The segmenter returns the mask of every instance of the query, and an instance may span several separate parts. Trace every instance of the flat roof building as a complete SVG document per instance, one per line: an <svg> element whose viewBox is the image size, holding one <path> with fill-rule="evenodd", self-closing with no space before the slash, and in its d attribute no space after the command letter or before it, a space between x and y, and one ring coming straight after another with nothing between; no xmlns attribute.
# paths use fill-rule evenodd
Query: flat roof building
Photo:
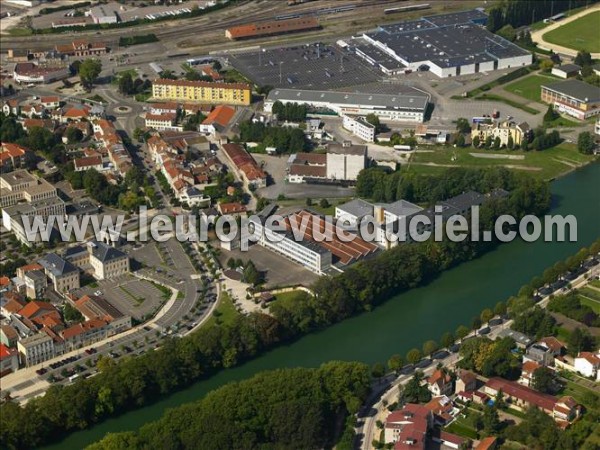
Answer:
<svg viewBox="0 0 600 450"><path fill-rule="evenodd" d="M576 79L571 79L541 86L541 100L546 103L553 105L558 112L566 114L581 120L585 120L589 118L600 114L600 88Z"/></svg>
<svg viewBox="0 0 600 450"><path fill-rule="evenodd" d="M357 42L356 53L371 64L380 67L386 74L396 74L404 71L429 70L439 77L449 77L507 68L525 66L532 63L532 54L501 37L491 33L481 26L487 22L487 16L479 10L472 10L454 13L423 17L422 19L381 26L375 32L363 34L361 39Z"/></svg>
<svg viewBox="0 0 600 450"><path fill-rule="evenodd" d="M372 113L384 120L414 122L423 123L430 97L429 93L414 88L405 86L398 86L398 93L394 94L363 93L288 89L272 89L264 102L264 110L271 113L273 105L277 100L284 104L289 103L295 103L307 105L317 110L322 109L331 110L341 115L355 115L364 116Z"/></svg>

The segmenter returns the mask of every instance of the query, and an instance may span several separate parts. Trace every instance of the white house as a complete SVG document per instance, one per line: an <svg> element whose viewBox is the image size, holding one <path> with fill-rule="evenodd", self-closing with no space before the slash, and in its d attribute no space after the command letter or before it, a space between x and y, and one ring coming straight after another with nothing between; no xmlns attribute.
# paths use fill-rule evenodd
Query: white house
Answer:
<svg viewBox="0 0 600 450"><path fill-rule="evenodd" d="M595 378L598 381L600 381L600 351L596 354L589 352L581 352L574 360L574 366L576 371L587 377Z"/></svg>

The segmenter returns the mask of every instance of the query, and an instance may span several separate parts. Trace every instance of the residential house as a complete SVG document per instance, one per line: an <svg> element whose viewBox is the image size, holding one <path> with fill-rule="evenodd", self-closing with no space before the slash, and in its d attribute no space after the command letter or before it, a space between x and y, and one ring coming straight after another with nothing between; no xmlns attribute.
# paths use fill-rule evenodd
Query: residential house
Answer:
<svg viewBox="0 0 600 450"><path fill-rule="evenodd" d="M218 203L217 208L218 212L222 215L241 216L246 216L247 210L245 206L240 203L234 202L228 203Z"/></svg>
<svg viewBox="0 0 600 450"><path fill-rule="evenodd" d="M536 362L530 360L523 363L521 371L521 375L518 382L524 386L533 387L534 372L542 366Z"/></svg>
<svg viewBox="0 0 600 450"><path fill-rule="evenodd" d="M124 314L108 301L102 297L91 295L86 295L74 301L74 307L89 321L95 319L100 319L108 323L107 331L108 337L126 330L132 327L132 320L130 316Z"/></svg>
<svg viewBox="0 0 600 450"><path fill-rule="evenodd" d="M574 367L576 371L580 373L584 376L593 378L600 382L600 351L596 354L589 352L580 352L578 356L574 360Z"/></svg>
<svg viewBox="0 0 600 450"><path fill-rule="evenodd" d="M18 368L19 364L18 357L18 352L16 349L12 349L8 347L2 343L0 343L0 377L15 372Z"/></svg>
<svg viewBox="0 0 600 450"><path fill-rule="evenodd" d="M19 116L20 114L20 108L19 101L16 99L9 99L4 102L2 107L2 111L6 116L10 115Z"/></svg>
<svg viewBox="0 0 600 450"><path fill-rule="evenodd" d="M453 385L451 376L443 370L437 369L427 380L427 389L431 392L433 396L443 396L452 394L452 389Z"/></svg>
<svg viewBox="0 0 600 450"><path fill-rule="evenodd" d="M475 450L495 450L500 447L499 446L499 442L497 437L493 436L489 436L484 438L483 438L475 448Z"/></svg>
<svg viewBox="0 0 600 450"><path fill-rule="evenodd" d="M529 347L534 341L528 336L524 334L509 328L507 328L500 331L497 335L497 339L502 339L506 337L512 338L515 342L518 348L525 349Z"/></svg>
<svg viewBox="0 0 600 450"><path fill-rule="evenodd" d="M16 347L19 336L17 332L14 327L9 324L0 324L0 342L6 346L12 348Z"/></svg>
<svg viewBox="0 0 600 450"><path fill-rule="evenodd" d="M82 171L86 171L90 169L94 169L98 171L102 171L104 167L103 160L102 162L102 157L98 156L94 156L90 157L86 157L76 158L73 160L74 166L74 170L77 172Z"/></svg>
<svg viewBox="0 0 600 450"><path fill-rule="evenodd" d="M36 299L44 297L45 291L48 285L46 276L43 270L33 270L29 271L24 275L23 280L25 284L25 293L27 297L32 299Z"/></svg>
<svg viewBox="0 0 600 450"><path fill-rule="evenodd" d="M422 405L407 403L402 409L391 412L387 417L384 428L384 439L386 443L395 443L394 449L411 449L415 450L419 449L424 450L426 445L427 433L433 426L434 419L431 411Z"/></svg>
<svg viewBox="0 0 600 450"><path fill-rule="evenodd" d="M59 108L60 106L61 100L60 102L60 97L56 96L42 96L40 99L40 103L44 108L49 109Z"/></svg>
<svg viewBox="0 0 600 450"><path fill-rule="evenodd" d="M553 365L554 360L555 356L554 352L543 343L539 342L532 345L527 349L523 357L523 361L530 361L535 362L543 366L549 366Z"/></svg>
<svg viewBox="0 0 600 450"><path fill-rule="evenodd" d="M451 399L447 396L443 395L438 397L433 397L429 402L424 405L427 409L431 411L433 415L435 423L443 426L449 423L453 418L453 417L458 410L454 406Z"/></svg>
<svg viewBox="0 0 600 450"><path fill-rule="evenodd" d="M169 113L157 114L147 113L145 117L145 124L146 128L155 130L160 131L168 130L179 131L183 131L183 127L177 124L177 113Z"/></svg>
<svg viewBox="0 0 600 450"><path fill-rule="evenodd" d="M224 132L229 126L235 114L235 109L226 105L220 105L215 107L200 125L198 131L213 135Z"/></svg>
<svg viewBox="0 0 600 450"><path fill-rule="evenodd" d="M460 393L458 392L474 391L477 386L477 378L475 374L469 371L463 369L459 369L455 382L455 392Z"/></svg>
<svg viewBox="0 0 600 450"><path fill-rule="evenodd" d="M4 172L8 172L12 170L21 168L25 164L27 153L32 154L29 150L17 144L11 143L2 143L0 147L0 171Z"/></svg>
<svg viewBox="0 0 600 450"><path fill-rule="evenodd" d="M108 323L100 319L94 319L73 325L61 331L59 336L64 340L65 350L70 351L97 342L106 338L107 334Z"/></svg>
<svg viewBox="0 0 600 450"><path fill-rule="evenodd" d="M228 143L228 144L221 145L224 153L244 182L250 186L256 188L266 187L267 183L267 175L259 166L252 156L239 144Z"/></svg>

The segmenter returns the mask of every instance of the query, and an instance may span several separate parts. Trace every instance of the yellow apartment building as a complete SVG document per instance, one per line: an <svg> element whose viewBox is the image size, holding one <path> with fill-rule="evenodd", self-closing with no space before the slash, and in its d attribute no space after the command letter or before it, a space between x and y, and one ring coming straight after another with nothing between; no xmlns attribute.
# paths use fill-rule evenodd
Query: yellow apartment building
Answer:
<svg viewBox="0 0 600 450"><path fill-rule="evenodd" d="M251 85L243 83L231 83L181 80L158 79L153 82L152 89L152 98L160 100L189 101L216 104L242 105L247 106L251 104Z"/></svg>

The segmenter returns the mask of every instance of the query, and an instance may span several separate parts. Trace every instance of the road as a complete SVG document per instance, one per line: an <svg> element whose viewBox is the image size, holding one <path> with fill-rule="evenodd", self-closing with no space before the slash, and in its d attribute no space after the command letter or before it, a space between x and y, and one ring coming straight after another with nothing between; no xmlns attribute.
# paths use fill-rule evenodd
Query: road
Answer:
<svg viewBox="0 0 600 450"><path fill-rule="evenodd" d="M403 368L399 376L387 377L373 386L373 392L357 416L358 421L355 430L357 438L355 448L363 450L370 450L374 448L372 444L373 440L379 440L379 429L376 425L377 421L385 422L389 413L385 405L391 404L397 401L399 392L398 386L406 384L410 380L415 369L411 366ZM423 372L426 379L433 372L439 363L445 368L453 369L460 360L459 353L449 353L445 358L435 361L426 358L416 365L427 365ZM571 283L571 289L577 289L587 284L589 280L600 275L600 265L598 264L581 275ZM513 321L509 320L498 324L489 326L491 330L486 336L494 341L500 331L510 327ZM551 296L557 292L553 292L538 302L537 307L546 308ZM465 338L476 336L477 332L473 331Z"/></svg>
<svg viewBox="0 0 600 450"><path fill-rule="evenodd" d="M578 51L555 44L550 43L544 40L543 36L547 33L555 29L565 25L583 16L595 11L600 11L600 5L594 5L587 9L571 16L563 19L539 30L533 31L531 35L533 42L537 43L539 48L546 50L551 50L556 53L573 57L577 55ZM592 59L600 59L600 53L592 53L591 55Z"/></svg>

